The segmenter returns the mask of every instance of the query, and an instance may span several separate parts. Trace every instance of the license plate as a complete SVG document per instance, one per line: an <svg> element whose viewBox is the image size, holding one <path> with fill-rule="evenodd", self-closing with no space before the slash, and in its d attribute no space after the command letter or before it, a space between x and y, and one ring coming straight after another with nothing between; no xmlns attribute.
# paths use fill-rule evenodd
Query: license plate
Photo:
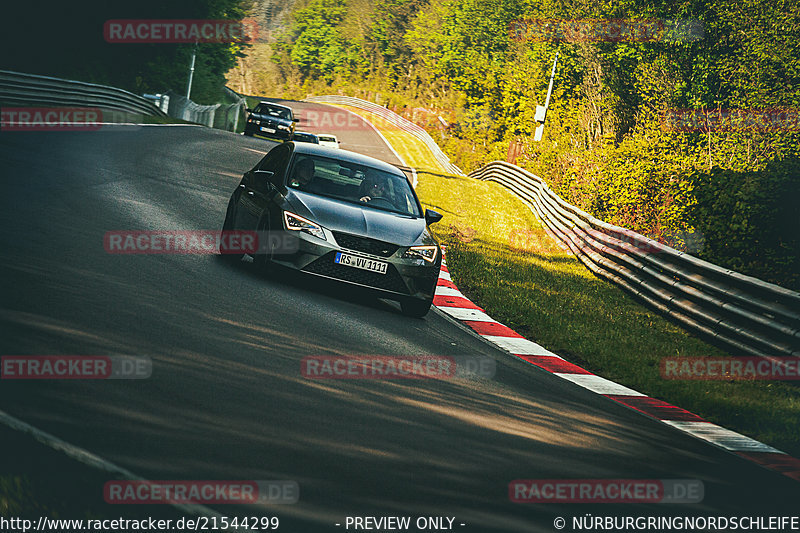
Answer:
<svg viewBox="0 0 800 533"><path fill-rule="evenodd" d="M274 129L265 127L261 126L263 127L260 127L261 131L269 133L274 133L277 131Z"/></svg>
<svg viewBox="0 0 800 533"><path fill-rule="evenodd" d="M374 260L358 256L337 252L334 259L335 263L382 274L386 274L388 265L388 263Z"/></svg>

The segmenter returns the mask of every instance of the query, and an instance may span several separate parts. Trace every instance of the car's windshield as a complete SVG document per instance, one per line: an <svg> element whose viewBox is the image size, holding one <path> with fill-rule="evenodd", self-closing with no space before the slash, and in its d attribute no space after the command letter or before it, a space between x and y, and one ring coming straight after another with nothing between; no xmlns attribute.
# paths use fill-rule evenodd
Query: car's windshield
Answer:
<svg viewBox="0 0 800 533"><path fill-rule="evenodd" d="M268 115L279 118L288 120L292 120L291 110L281 107L262 103L255 108L254 113L262 115Z"/></svg>
<svg viewBox="0 0 800 533"><path fill-rule="evenodd" d="M299 154L295 158L288 182L289 187L295 189L368 207L417 217L421 216L418 202L405 176L351 162L313 155Z"/></svg>

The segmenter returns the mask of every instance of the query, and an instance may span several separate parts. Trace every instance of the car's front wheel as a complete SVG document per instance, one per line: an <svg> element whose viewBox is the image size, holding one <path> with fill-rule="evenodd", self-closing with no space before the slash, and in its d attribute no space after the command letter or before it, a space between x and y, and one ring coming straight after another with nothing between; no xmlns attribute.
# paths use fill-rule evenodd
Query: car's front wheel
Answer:
<svg viewBox="0 0 800 533"><path fill-rule="evenodd" d="M222 229L223 232L235 230L234 223L234 215L236 196L232 195L227 208L225 218ZM222 244L221 243L220 253L223 258L232 262L243 259L244 253L238 252L234 253L230 253L222 248ZM220 242L226 242L224 238Z"/></svg>
<svg viewBox="0 0 800 533"><path fill-rule="evenodd" d="M254 262L259 269L264 273L268 274L272 273L275 264L272 262L273 252L271 248L271 242L268 237L270 233L269 229L270 227L268 215L262 217L257 227L258 234L260 238L258 251L254 256Z"/></svg>
<svg viewBox="0 0 800 533"><path fill-rule="evenodd" d="M432 299L427 300L407 299L400 302L402 311L404 315L417 318L422 318L427 314L432 304Z"/></svg>

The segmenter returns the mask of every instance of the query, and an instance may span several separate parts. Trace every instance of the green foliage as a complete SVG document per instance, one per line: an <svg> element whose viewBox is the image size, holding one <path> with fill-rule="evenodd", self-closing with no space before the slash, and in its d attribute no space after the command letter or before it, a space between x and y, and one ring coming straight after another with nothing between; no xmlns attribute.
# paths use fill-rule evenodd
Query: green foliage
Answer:
<svg viewBox="0 0 800 533"><path fill-rule="evenodd" d="M34 14L27 4L16 2L4 7L4 20L12 21L0 35L3 49L14 53L4 53L0 68L116 86L138 94L147 92L186 91L193 44L135 44L106 42L103 34L104 22L113 19L243 19L253 0L177 0L166 2L159 0L138 0L134 2L119 0L84 0L78 3L52 0L37 2ZM221 88L225 85L225 75L248 46L227 44L199 44L193 82L192 99L200 103L214 103L219 101Z"/></svg>
<svg viewBox="0 0 800 533"><path fill-rule="evenodd" d="M705 257L711 261L725 263L733 269L746 273L759 273L766 281L780 282L792 287L800 287L800 237L798 233L800 224L800 158L794 157L770 162L763 171L736 171L716 167L709 172L698 172L690 176L694 184L697 203L688 211L688 217L705 236Z"/></svg>
<svg viewBox="0 0 800 533"><path fill-rule="evenodd" d="M281 43L285 52L277 62L303 71L304 89L335 90L389 103L434 109L452 124L445 134L430 126L432 135L465 171L505 156L511 142L523 147L516 163L539 174L566 200L611 223L622 225L717 263L797 289L798 243L783 231L790 219L777 198L790 197L796 187L790 162L800 156L798 124L793 131L730 130L701 127L695 131L672 131L663 116L673 110L800 108L800 4L786 0L628 0L621 2L526 0L386 0L367 12L356 10L359 0L314 0L295 13L295 22ZM511 22L534 19L610 19L662 21L664 30L651 41L594 42L578 39L555 41L536 40L534 32L516 33ZM543 142L533 142L535 107L544 103L552 62L557 51L559 62ZM364 18L360 32L339 32L355 15ZM309 24L307 19L322 20L315 10L324 5L327 26ZM355 47L361 51L361 61L347 59Z"/></svg>
<svg viewBox="0 0 800 533"><path fill-rule="evenodd" d="M342 64L346 43L339 37L338 26L343 19L345 12L345 6L343 0L314 0L295 14L295 21L289 31L292 44L289 56L293 62L306 77L332 77L338 66Z"/></svg>
<svg viewBox="0 0 800 533"><path fill-rule="evenodd" d="M389 0L377 4L373 20L364 41L374 49L381 64L385 66L387 76L393 86L408 82L409 72L415 66L413 51L405 39L406 31L424 0Z"/></svg>

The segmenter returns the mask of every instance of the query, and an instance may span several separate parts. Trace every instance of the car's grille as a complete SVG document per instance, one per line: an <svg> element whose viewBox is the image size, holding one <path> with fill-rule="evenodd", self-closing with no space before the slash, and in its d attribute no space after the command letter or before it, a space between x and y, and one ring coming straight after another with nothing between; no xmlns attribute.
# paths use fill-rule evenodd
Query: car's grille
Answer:
<svg viewBox="0 0 800 533"><path fill-rule="evenodd" d="M341 247L381 257L388 257L395 253L400 246L393 244L377 240L340 232L333 232L336 241Z"/></svg>
<svg viewBox="0 0 800 533"><path fill-rule="evenodd" d="M404 294L408 294L408 288L393 264L388 264L386 275L334 263L334 256L336 252L330 252L311 263L302 270L309 272L322 275L341 280L376 288Z"/></svg>

